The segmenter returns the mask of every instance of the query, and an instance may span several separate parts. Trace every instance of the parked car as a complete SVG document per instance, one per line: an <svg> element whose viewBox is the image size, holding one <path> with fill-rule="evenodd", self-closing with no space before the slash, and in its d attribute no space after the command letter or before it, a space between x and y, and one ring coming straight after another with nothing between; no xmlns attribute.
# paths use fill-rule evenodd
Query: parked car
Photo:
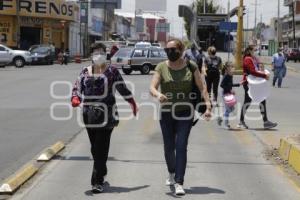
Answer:
<svg viewBox="0 0 300 200"><path fill-rule="evenodd" d="M147 42L138 42L135 44L135 48L148 48L152 46L151 43Z"/></svg>
<svg viewBox="0 0 300 200"><path fill-rule="evenodd" d="M291 48L293 49L288 49L288 50L285 55L287 63L289 60L293 60L295 62L300 61L300 50L296 48Z"/></svg>
<svg viewBox="0 0 300 200"><path fill-rule="evenodd" d="M16 66L14 67L20 68L24 67L25 64L30 64L32 60L31 55L29 51L17 50L10 49L9 47L0 44L0 67L4 67L7 65L12 64Z"/></svg>
<svg viewBox="0 0 300 200"><path fill-rule="evenodd" d="M46 64L51 65L54 63L55 57L55 51L52 50L55 50L50 47L52 46L46 45L32 45L29 50L31 54L32 60L32 64Z"/></svg>
<svg viewBox="0 0 300 200"><path fill-rule="evenodd" d="M152 43L151 45L154 47L162 47L160 43Z"/></svg>
<svg viewBox="0 0 300 200"><path fill-rule="evenodd" d="M126 74L131 74L133 70L134 71L139 71L143 74L149 74L151 70L154 70L157 64L163 61L167 60L167 56L164 50L165 49L154 47L150 47L148 48L135 48L132 52L130 58L129 60L128 58L128 64L122 67L123 72Z"/></svg>
<svg viewBox="0 0 300 200"><path fill-rule="evenodd" d="M133 48L120 48L116 53L111 59L111 65L112 65L120 69L122 69L124 65L127 65L128 61L129 57L130 58Z"/></svg>

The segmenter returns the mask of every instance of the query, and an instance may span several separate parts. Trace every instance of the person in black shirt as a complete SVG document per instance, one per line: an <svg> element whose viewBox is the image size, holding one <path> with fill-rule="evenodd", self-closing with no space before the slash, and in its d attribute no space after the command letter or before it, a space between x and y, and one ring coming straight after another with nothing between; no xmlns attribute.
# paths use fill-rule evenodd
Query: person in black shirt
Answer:
<svg viewBox="0 0 300 200"><path fill-rule="evenodd" d="M222 67L222 60L220 57L216 56L216 48L214 47L209 47L208 50L208 57L205 58L206 76L207 90L211 97L211 89L213 89L213 101L217 102L218 94L218 90L220 79L220 70Z"/></svg>
<svg viewBox="0 0 300 200"><path fill-rule="evenodd" d="M234 111L235 106L234 105L236 101L234 91L231 89L234 87L238 87L242 84L239 83L235 84L233 82L233 76L234 68L232 62L226 62L225 65L222 70L223 80L222 78L221 86L223 89L223 95L225 108L224 117L224 124L225 128L230 129L229 120L228 120L230 113ZM229 104L225 99L226 94L227 95L231 95L232 98L230 102L229 100ZM218 124L221 125L221 122Z"/></svg>

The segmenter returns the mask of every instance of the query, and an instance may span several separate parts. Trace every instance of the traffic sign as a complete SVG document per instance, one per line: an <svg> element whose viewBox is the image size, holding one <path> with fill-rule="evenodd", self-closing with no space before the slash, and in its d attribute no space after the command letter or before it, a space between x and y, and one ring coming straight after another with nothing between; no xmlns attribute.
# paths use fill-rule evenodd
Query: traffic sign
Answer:
<svg viewBox="0 0 300 200"><path fill-rule="evenodd" d="M222 32L235 32L237 29L237 22L220 22L219 25L219 30Z"/></svg>

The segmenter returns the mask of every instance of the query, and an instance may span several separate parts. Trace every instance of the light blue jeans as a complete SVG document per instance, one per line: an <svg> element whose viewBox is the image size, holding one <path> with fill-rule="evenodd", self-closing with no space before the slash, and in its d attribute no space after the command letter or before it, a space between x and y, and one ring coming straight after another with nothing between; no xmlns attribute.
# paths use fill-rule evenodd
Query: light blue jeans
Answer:
<svg viewBox="0 0 300 200"><path fill-rule="evenodd" d="M230 113L234 111L235 107L236 106L232 106L230 107L225 104L223 105L225 105L224 120L225 125L228 125L229 121L228 120Z"/></svg>

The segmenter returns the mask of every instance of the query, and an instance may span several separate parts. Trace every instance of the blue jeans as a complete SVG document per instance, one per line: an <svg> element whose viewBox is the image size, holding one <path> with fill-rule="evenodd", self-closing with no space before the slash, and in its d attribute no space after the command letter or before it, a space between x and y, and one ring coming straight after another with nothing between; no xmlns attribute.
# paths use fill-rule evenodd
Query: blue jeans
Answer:
<svg viewBox="0 0 300 200"><path fill-rule="evenodd" d="M235 107L233 106L230 107L225 104L223 105L225 106L224 119L225 125L228 125L228 120L230 113L234 111Z"/></svg>
<svg viewBox="0 0 300 200"><path fill-rule="evenodd" d="M187 161L187 148L189 135L191 130L193 121L193 117L186 119L175 119L171 112L162 112L161 115L160 124L162 132L164 144L164 150L165 158L167 166L169 173L175 173L175 179L176 183L183 184ZM186 117L190 115L190 111L185 112L176 113L176 117Z"/></svg>
<svg viewBox="0 0 300 200"><path fill-rule="evenodd" d="M274 87L277 80L278 78L278 87L281 87L283 78L284 76L284 69L285 71L284 67L276 67L275 66L274 71L273 85Z"/></svg>

